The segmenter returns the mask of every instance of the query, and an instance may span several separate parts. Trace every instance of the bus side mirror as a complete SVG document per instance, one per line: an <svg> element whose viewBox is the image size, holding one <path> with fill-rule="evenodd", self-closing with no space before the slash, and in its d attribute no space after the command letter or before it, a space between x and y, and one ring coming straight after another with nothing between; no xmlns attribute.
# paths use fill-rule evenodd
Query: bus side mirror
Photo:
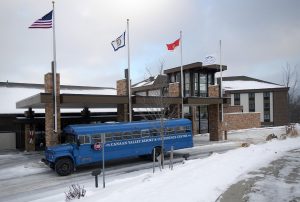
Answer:
<svg viewBox="0 0 300 202"><path fill-rule="evenodd" d="M80 146L80 140L78 138L76 142L78 147Z"/></svg>

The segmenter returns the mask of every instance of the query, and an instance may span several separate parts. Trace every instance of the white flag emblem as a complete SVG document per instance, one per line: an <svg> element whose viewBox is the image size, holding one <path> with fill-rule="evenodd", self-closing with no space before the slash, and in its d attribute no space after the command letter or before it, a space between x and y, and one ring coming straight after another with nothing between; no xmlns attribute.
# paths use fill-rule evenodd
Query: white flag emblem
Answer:
<svg viewBox="0 0 300 202"><path fill-rule="evenodd" d="M116 51L121 48L125 46L125 32L115 40L111 42L112 48L113 46L114 51Z"/></svg>
<svg viewBox="0 0 300 202"><path fill-rule="evenodd" d="M216 60L216 58L214 56L210 55L208 57L207 55L204 59L203 63L207 65L211 64L215 64Z"/></svg>

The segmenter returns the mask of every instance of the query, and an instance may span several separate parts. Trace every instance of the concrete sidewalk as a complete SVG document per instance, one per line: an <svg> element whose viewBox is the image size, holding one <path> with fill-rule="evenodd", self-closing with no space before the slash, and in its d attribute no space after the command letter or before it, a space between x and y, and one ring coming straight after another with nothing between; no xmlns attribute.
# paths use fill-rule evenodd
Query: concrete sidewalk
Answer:
<svg viewBox="0 0 300 202"><path fill-rule="evenodd" d="M262 168L257 171L249 173L250 177L244 180L242 180L232 185L219 197L217 201L224 202L237 202L246 201L263 202L267 201L278 202L286 201L293 202L300 202L300 148L288 152L281 158L270 163L269 166Z"/></svg>

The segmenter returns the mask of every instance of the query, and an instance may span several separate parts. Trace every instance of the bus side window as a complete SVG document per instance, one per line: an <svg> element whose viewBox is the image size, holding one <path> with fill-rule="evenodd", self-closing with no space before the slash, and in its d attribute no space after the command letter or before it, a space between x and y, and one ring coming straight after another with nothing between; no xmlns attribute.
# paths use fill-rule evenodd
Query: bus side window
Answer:
<svg viewBox="0 0 300 202"><path fill-rule="evenodd" d="M93 135L91 136L92 140L92 143L95 143L100 142L101 144L101 134L95 134L97 135Z"/></svg>
<svg viewBox="0 0 300 202"><path fill-rule="evenodd" d="M147 129L143 130L141 130L142 137L150 137L150 131Z"/></svg>
<svg viewBox="0 0 300 202"><path fill-rule="evenodd" d="M123 135L123 139L126 140L132 139L132 137L131 132L124 132Z"/></svg>
<svg viewBox="0 0 300 202"><path fill-rule="evenodd" d="M190 126L186 126L186 132L191 132L191 127Z"/></svg>
<svg viewBox="0 0 300 202"><path fill-rule="evenodd" d="M152 136L159 136L160 134L159 129L151 129L150 131Z"/></svg>
<svg viewBox="0 0 300 202"><path fill-rule="evenodd" d="M112 134L111 133L107 133L106 132L105 137L106 142L108 142L112 141Z"/></svg>
<svg viewBox="0 0 300 202"><path fill-rule="evenodd" d="M90 138L90 136L86 135L80 135L79 138L80 144L90 144L91 143Z"/></svg>
<svg viewBox="0 0 300 202"><path fill-rule="evenodd" d="M114 141L118 141L122 140L122 134L119 132L115 132L117 133L113 133L113 139Z"/></svg>
<svg viewBox="0 0 300 202"><path fill-rule="evenodd" d="M135 140L137 138L141 138L141 131L134 131L132 132L132 136Z"/></svg>
<svg viewBox="0 0 300 202"><path fill-rule="evenodd" d="M175 135L175 131L174 128L167 128L167 135Z"/></svg>
<svg viewBox="0 0 300 202"><path fill-rule="evenodd" d="M87 144L90 144L91 143L91 139L90 136L86 135L85 138L85 142L83 143Z"/></svg>
<svg viewBox="0 0 300 202"><path fill-rule="evenodd" d="M178 134L185 133L185 129L186 131L185 127L181 126L177 127L176 128L176 133Z"/></svg>

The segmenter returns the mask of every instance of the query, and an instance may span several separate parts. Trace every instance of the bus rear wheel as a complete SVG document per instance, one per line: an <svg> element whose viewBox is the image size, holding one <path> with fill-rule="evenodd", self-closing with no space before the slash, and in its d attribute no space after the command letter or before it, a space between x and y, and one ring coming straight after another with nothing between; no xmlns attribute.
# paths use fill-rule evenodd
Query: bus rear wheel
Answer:
<svg viewBox="0 0 300 202"><path fill-rule="evenodd" d="M55 164L55 170L57 174L61 176L65 176L71 174L73 171L74 167L73 163L70 159L66 158L61 158L63 159L59 159Z"/></svg>

